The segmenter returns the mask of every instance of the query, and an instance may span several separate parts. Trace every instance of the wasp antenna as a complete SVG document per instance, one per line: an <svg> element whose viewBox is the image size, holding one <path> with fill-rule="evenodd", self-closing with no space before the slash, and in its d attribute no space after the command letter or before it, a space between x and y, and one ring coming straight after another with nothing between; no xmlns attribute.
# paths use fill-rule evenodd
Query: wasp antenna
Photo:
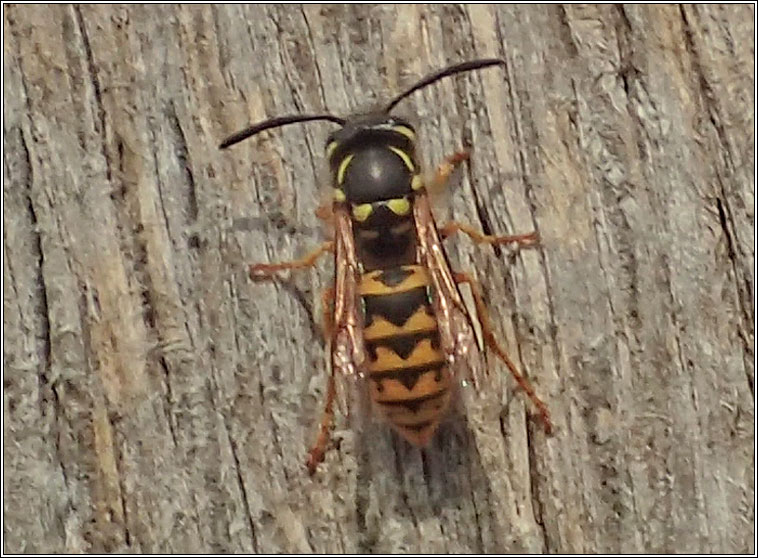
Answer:
<svg viewBox="0 0 758 558"><path fill-rule="evenodd" d="M441 69L423 78L409 89L397 96L386 106L385 111L388 112L398 104L402 100L414 92L431 84L445 77L459 73L471 71L496 65L501 65L505 66L505 61L501 59L492 58L490 59L481 59L469 61L457 64Z"/></svg>
<svg viewBox="0 0 758 558"><path fill-rule="evenodd" d="M294 123L318 120L327 120L338 124L344 126L346 122L344 119L328 114L323 114L319 115L293 115L273 118L260 122L230 136L221 142L218 148L223 149L246 139L265 130Z"/></svg>

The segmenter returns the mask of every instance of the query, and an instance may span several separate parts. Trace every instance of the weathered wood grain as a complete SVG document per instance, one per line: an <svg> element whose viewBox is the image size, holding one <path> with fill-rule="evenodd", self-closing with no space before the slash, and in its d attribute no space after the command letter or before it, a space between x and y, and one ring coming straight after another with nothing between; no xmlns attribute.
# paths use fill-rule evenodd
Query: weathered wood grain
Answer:
<svg viewBox="0 0 758 558"><path fill-rule="evenodd" d="M194 6L4 6L4 552L750 552L754 549L754 167L754 14L752 6ZM403 102L397 113L414 117L429 166L463 145L473 145L472 161L449 200L451 214L493 233L539 231L542 247L513 255L452 241L453 260L482 279L497 328L550 407L558 432L546 438L511 383L444 428L426 454L410 448L379 426L358 437L339 420L339 445L313 479L302 464L318 418L325 382L323 345L319 331L319 288L330 284L330 263L276 284L253 284L246 278L245 263L293 258L321 239L315 210L323 190L322 149L330 124L292 125L219 153L219 139L253 121L303 110L345 114L368 108L447 62L500 55L508 66L443 81Z"/></svg>

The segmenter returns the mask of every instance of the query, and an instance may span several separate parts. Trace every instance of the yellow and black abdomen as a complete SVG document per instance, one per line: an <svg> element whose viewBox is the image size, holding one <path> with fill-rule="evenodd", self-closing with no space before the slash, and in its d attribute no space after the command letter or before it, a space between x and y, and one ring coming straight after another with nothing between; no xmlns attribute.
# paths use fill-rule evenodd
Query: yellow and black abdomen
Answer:
<svg viewBox="0 0 758 558"><path fill-rule="evenodd" d="M439 341L439 333L430 298L430 280L425 267L415 264L367 272L361 278L360 293L364 302L365 316L364 338L368 354L368 373L371 397L376 410L387 419L396 431L412 444L424 446L431 438L449 405L451 397L451 379Z"/></svg>

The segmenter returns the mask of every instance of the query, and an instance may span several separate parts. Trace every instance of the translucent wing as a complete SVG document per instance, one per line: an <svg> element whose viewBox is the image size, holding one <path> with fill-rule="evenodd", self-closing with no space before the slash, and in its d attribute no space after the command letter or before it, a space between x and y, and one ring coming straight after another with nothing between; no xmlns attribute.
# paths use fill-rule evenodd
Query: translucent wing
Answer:
<svg viewBox="0 0 758 558"><path fill-rule="evenodd" d="M333 214L335 233L334 249L335 253L335 275L333 313L329 321L330 373L327 386L326 403L316 440L310 451L306 464L310 473L314 474L319 463L323 461L334 417L333 406L335 399L343 416L352 417L356 414L349 411L353 402L361 402L363 369L366 358L362 333L363 321L358 293L359 273L350 217L344 207L335 207Z"/></svg>
<svg viewBox="0 0 758 558"><path fill-rule="evenodd" d="M358 388L359 381L363 376L363 371L366 355L362 331L364 327L358 288L360 275L352 230L352 222L346 208L338 206L334 211L335 235L335 292L333 329L331 339L331 358L332 374L336 376L337 384L337 400L344 415L348 413L350 400L356 395L354 391Z"/></svg>
<svg viewBox="0 0 758 558"><path fill-rule="evenodd" d="M456 373L461 379L470 381L479 392L485 387L485 377L487 369L484 364L477 346L475 332L461 295L456 283L438 233L427 194L423 190L416 195L414 205L414 216L418 237L418 248L419 260L428 268L434 289L433 304L439 328L441 346Z"/></svg>

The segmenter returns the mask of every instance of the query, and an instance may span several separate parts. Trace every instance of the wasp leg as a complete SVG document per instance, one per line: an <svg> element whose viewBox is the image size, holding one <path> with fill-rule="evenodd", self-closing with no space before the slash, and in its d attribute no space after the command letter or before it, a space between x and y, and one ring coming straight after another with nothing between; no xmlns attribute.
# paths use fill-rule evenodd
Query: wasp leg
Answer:
<svg viewBox="0 0 758 558"><path fill-rule="evenodd" d="M267 279L279 271L305 268L313 266L318 258L324 253L334 251L334 241L327 241L322 244L303 258L293 261L270 264L251 264L249 267L249 274L252 280Z"/></svg>
<svg viewBox="0 0 758 558"><path fill-rule="evenodd" d="M441 191L447 184L450 177L458 166L469 159L469 153L466 151L459 151L447 157L440 163L432 177L425 185L427 189L433 194Z"/></svg>
<svg viewBox="0 0 758 558"><path fill-rule="evenodd" d="M466 233L476 244L485 243L497 245L515 243L526 246L530 246L535 244L540 240L536 232L526 234L497 236L493 235L486 235L478 232L471 226L453 221L449 223L439 230L441 236L444 240L460 231ZM426 186L431 192L437 192L446 186L450 177L458 166L469 159L469 153L465 151L459 151L447 157L438 167L434 175Z"/></svg>
<svg viewBox="0 0 758 558"><path fill-rule="evenodd" d="M336 395L335 376L333 372L328 378L326 401L319 428L319 432L315 441L308 454L308 458L306 464L310 475L314 474L319 463L323 462L326 446L329 439L329 432L333 424L334 417L333 406ZM322 320L323 334L328 341L332 336L334 325L332 314L335 295L335 289L331 287L323 290L321 298L323 315Z"/></svg>
<svg viewBox="0 0 758 558"><path fill-rule="evenodd" d="M539 237L537 232L517 235L487 235L479 232L471 226L463 223L453 221L448 223L439 230L440 235L444 240L460 232L466 233L476 244L486 243L496 245L515 243L520 246L527 247L536 245L539 241Z"/></svg>
<svg viewBox="0 0 758 558"><path fill-rule="evenodd" d="M547 434L552 432L552 423L547 406L537 395L532 385L518 370L506 352L500 345L494 335L482 294L478 281L467 273L454 273L455 283L466 283L470 285L483 335L486 343L504 362L519 385L526 393L538 411Z"/></svg>
<svg viewBox="0 0 758 558"><path fill-rule="evenodd" d="M310 475L314 474L319 463L324 460L325 451L329 438L329 434L334 421L334 414L333 407L336 395L335 373L331 373L328 379L325 407L322 416L317 437L313 445L309 451L306 465Z"/></svg>
<svg viewBox="0 0 758 558"><path fill-rule="evenodd" d="M318 206L314 212L316 217L320 220L328 223L329 222L333 221L334 217L333 202L329 201L322 204Z"/></svg>

